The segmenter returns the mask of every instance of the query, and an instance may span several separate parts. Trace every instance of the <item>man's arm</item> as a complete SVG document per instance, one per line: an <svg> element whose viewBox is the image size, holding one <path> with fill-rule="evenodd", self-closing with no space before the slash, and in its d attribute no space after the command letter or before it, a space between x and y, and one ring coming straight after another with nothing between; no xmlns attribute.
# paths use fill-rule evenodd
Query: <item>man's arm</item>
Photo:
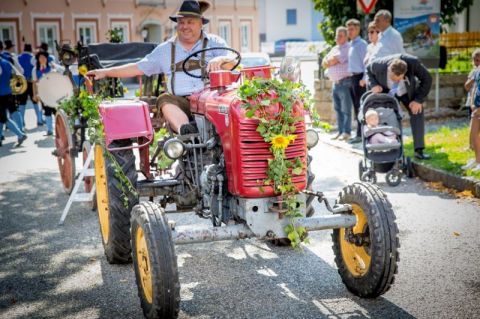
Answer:
<svg viewBox="0 0 480 319"><path fill-rule="evenodd" d="M419 87L415 89L415 93L413 97L413 100L419 103L423 103L429 92L431 87L432 82L432 78L428 70L418 59L413 59L409 62L413 64L413 70L414 74L418 79L420 83Z"/></svg>
<svg viewBox="0 0 480 319"><path fill-rule="evenodd" d="M366 68L367 71L368 85L369 83L368 88L369 90L376 86L378 86L380 85L377 79L375 72L375 68L376 64L375 62L370 62L372 63L368 64Z"/></svg>
<svg viewBox="0 0 480 319"><path fill-rule="evenodd" d="M112 77L123 78L132 77L145 74L138 68L137 63L131 63L121 66L102 69L98 69L87 72L87 76L92 76L95 80L99 80L108 77Z"/></svg>

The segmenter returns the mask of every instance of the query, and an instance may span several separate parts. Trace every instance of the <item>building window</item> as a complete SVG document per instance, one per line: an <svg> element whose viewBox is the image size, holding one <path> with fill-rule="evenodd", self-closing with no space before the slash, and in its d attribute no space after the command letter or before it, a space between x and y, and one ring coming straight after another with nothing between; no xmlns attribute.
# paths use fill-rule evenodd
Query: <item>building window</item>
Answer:
<svg viewBox="0 0 480 319"><path fill-rule="evenodd" d="M295 9L287 9L287 25L296 25L297 23L297 10Z"/></svg>
<svg viewBox="0 0 480 319"><path fill-rule="evenodd" d="M118 30L122 38L122 42L125 43L130 41L129 37L130 31L130 25L129 21L112 21L111 24L111 29L114 30Z"/></svg>
<svg viewBox="0 0 480 319"><path fill-rule="evenodd" d="M15 44L14 51L19 52L17 51L22 49L20 47L19 49L18 33L17 33L19 26L18 19L1 19L0 17L0 41L10 40Z"/></svg>
<svg viewBox="0 0 480 319"><path fill-rule="evenodd" d="M97 41L96 37L97 31L96 22L76 22L77 38L79 41L83 41L84 44L89 44L98 42Z"/></svg>
<svg viewBox="0 0 480 319"><path fill-rule="evenodd" d="M228 45L231 45L231 34L232 24L230 20L220 20L218 24L218 32L219 36L225 40Z"/></svg>
<svg viewBox="0 0 480 319"><path fill-rule="evenodd" d="M240 26L240 42L241 52L247 52L251 51L251 21L241 21Z"/></svg>
<svg viewBox="0 0 480 319"><path fill-rule="evenodd" d="M9 23L4 22L0 23L0 41L10 40L13 42L15 42L15 34L16 32L14 23Z"/></svg>
<svg viewBox="0 0 480 319"><path fill-rule="evenodd" d="M60 42L60 37L59 32L60 28L59 26L59 22L40 22L35 22L36 28L36 32L37 46L44 42L48 44L49 49L49 53L56 54L55 50L56 46L55 45L55 41Z"/></svg>

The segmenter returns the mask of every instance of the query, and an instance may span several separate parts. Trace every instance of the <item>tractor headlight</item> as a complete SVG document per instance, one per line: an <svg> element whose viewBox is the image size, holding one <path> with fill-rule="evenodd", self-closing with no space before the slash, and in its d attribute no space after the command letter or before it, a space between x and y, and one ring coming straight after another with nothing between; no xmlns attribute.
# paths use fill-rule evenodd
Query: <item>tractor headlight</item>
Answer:
<svg viewBox="0 0 480 319"><path fill-rule="evenodd" d="M307 147L310 149L317 145L319 138L318 134L315 130L311 129L309 129L306 131L306 135Z"/></svg>
<svg viewBox="0 0 480 319"><path fill-rule="evenodd" d="M177 139L170 139L165 143L163 148L165 153L170 159L174 159L174 160L179 158L184 154L185 150L185 146L182 141L181 141Z"/></svg>

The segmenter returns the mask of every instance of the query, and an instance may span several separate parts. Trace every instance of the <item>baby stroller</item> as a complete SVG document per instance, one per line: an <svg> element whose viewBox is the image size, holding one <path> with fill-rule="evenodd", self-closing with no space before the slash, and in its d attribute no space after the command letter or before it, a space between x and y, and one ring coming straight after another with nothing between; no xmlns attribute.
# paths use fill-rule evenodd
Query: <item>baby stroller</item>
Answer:
<svg viewBox="0 0 480 319"><path fill-rule="evenodd" d="M366 181L376 183L376 173L386 173L386 183L391 186L396 186L400 184L402 176L413 177L413 170L410 158L404 156L403 149L401 116L399 103L394 97L387 94L375 94L371 92L366 92L361 99L360 105L359 120L362 126L362 142L364 154L364 158L359 163L359 177L361 181ZM369 143L369 139L374 133L394 132L398 137L396 142L381 144L373 144ZM378 113L379 121L378 126L371 128L366 125L365 113L370 109L374 109Z"/></svg>

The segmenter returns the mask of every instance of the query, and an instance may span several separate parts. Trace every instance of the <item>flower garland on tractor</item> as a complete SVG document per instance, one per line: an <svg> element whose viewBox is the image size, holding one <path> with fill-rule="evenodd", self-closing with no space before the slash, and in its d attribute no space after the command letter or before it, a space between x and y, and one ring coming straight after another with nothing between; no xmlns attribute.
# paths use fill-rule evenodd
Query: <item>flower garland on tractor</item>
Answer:
<svg viewBox="0 0 480 319"><path fill-rule="evenodd" d="M268 160L267 179L263 181L263 186L272 186L274 190L282 199L284 212L289 219L289 224L284 228L293 248L301 249L301 241L308 243L307 232L303 226L296 226L295 220L303 216L299 210L296 196L298 192L292 180L292 175L301 175L305 164L299 158L291 159L286 158L285 150L296 138L295 132L296 128L295 124L303 119L303 114L294 114L294 104L303 103L305 109L309 110L314 120L314 124L319 121L317 114L312 108L312 101L310 97L310 93L302 83L295 83L288 80L254 78L245 82L239 89L238 94L243 103L243 107L246 109L245 116L258 121L257 132L261 135L265 142L269 143L273 158Z"/></svg>

